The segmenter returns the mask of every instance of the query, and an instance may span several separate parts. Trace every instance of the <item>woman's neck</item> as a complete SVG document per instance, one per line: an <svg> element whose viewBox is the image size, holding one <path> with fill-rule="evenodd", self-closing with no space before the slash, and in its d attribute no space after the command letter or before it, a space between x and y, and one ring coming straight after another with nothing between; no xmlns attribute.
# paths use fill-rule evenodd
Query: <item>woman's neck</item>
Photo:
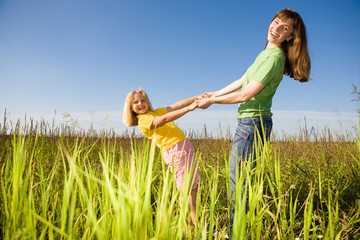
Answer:
<svg viewBox="0 0 360 240"><path fill-rule="evenodd" d="M266 46L266 48L277 48L282 47L277 44L273 44L275 43L268 42Z"/></svg>

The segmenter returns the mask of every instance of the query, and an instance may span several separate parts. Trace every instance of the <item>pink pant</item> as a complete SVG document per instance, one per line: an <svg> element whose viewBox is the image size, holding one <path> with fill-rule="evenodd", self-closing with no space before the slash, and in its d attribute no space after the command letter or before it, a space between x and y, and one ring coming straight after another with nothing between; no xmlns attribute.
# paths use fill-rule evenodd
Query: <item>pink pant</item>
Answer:
<svg viewBox="0 0 360 240"><path fill-rule="evenodd" d="M176 144L167 150L163 151L163 155L165 162L170 169L172 173L174 168L176 172L176 180L177 188L180 189L184 186L184 179L185 173L188 174L192 173L192 185L191 189L195 189L198 187L200 176L198 168L195 159L193 147L189 140L186 139Z"/></svg>

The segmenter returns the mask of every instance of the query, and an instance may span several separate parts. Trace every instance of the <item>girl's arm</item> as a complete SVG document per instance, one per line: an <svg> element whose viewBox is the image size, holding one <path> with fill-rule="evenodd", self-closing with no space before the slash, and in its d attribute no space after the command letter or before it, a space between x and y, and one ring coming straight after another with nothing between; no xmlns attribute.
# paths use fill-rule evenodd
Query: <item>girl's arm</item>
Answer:
<svg viewBox="0 0 360 240"><path fill-rule="evenodd" d="M244 80L246 76L246 72L242 77L235 81L223 88L215 92L210 92L203 94L207 97L220 96L226 95L226 94L234 92L242 88Z"/></svg>
<svg viewBox="0 0 360 240"><path fill-rule="evenodd" d="M232 104L236 103L245 102L249 100L253 97L257 95L264 87L264 85L257 81L253 80L247 85L247 87L246 88L239 92L232 92L228 94L220 96L216 96L216 95L209 98L205 98L200 102L199 107L204 108L202 109L208 108L211 104L215 103L222 104Z"/></svg>
<svg viewBox="0 0 360 240"><path fill-rule="evenodd" d="M183 108L191 104L196 100L199 100L203 97L199 96L195 96L193 97L181 100L167 107L167 112L171 112L176 110L179 109Z"/></svg>
<svg viewBox="0 0 360 240"><path fill-rule="evenodd" d="M185 102L179 104L183 104L187 106L180 108L179 109L168 112L165 114L161 116L154 118L154 119L150 128L152 129L160 127L167 123L175 120L181 117L190 111L192 111L196 108L198 107L199 101L193 101L190 105L190 102L188 105L188 99L184 99L187 101L182 100Z"/></svg>

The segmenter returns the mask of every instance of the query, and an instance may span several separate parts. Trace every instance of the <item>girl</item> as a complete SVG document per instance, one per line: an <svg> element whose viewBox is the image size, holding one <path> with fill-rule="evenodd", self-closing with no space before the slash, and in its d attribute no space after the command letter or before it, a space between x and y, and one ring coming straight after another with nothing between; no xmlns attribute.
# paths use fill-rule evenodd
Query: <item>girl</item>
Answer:
<svg viewBox="0 0 360 240"><path fill-rule="evenodd" d="M272 115L271 111L272 99L280 82L285 74L301 82L307 82L309 79L311 65L307 45L307 39L305 26L300 15L293 10L287 8L278 12L272 20L268 29L266 48L258 56L242 77L225 87L215 92L209 92L204 94L205 98L200 102L199 106L205 109L214 103L223 104L228 104L239 103L238 110L238 126L235 134L230 157L230 181L229 198L233 199L233 191L235 191L236 173L236 165L240 173L241 161L248 161L250 157L255 160L255 155L253 149L255 135L260 137L259 141L264 137L269 140L272 127ZM232 204L230 218L230 234L232 234L232 228L235 202L232 199Z"/></svg>
<svg viewBox="0 0 360 240"><path fill-rule="evenodd" d="M184 182L184 175L192 173L191 186L190 202L191 218L194 224L196 223L195 219L196 215L196 205L197 191L200 177L195 158L193 147L190 141L185 136L183 132L172 122L182 116L198 107L198 97L189 98L177 102L165 108L159 108L154 111L150 101L146 93L142 90L137 90L129 93L126 98L123 115L123 121L128 127L138 125L140 130L147 138L151 139L155 138L156 144L163 152L163 156L166 163L171 169L176 169L176 180L177 188L182 189Z"/></svg>

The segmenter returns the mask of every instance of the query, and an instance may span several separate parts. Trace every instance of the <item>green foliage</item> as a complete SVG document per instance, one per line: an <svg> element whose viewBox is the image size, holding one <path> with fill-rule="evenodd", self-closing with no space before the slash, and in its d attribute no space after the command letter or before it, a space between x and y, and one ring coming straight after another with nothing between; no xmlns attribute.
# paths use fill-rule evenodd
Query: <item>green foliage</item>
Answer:
<svg viewBox="0 0 360 240"><path fill-rule="evenodd" d="M200 168L201 182L199 188L197 212L198 225L189 225L190 214L188 209L189 195L186 187L180 193L176 188L174 176L165 165L160 152L151 141L129 135L117 137L112 132L87 133L67 127L47 129L45 125L31 123L22 130L19 123L11 130L5 123L0 133L0 237L4 239L182 239L186 230L189 239L216 239L222 238L228 226L229 204L227 197L229 170L228 158L232 139L226 138L211 139L207 137L191 139L196 151L196 160ZM299 135L258 145L257 166L252 168L252 163L244 165L239 175L236 193L236 206L234 234L237 239L245 239L251 235L252 239L316 239L321 236L325 239L355 239L360 237L360 182L360 141L340 137L335 140L327 130L323 135L310 136L305 128ZM212 231L219 231L222 236L213 238Z"/></svg>

